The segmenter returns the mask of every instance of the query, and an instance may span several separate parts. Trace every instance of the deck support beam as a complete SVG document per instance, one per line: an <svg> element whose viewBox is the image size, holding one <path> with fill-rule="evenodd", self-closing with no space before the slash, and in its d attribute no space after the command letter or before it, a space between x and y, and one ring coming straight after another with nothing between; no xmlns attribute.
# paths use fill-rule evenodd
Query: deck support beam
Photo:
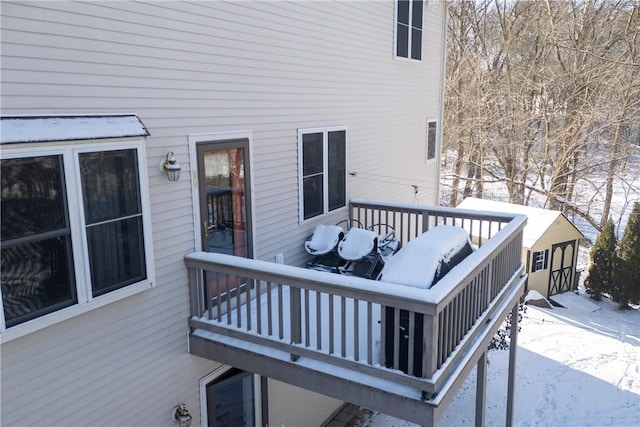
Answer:
<svg viewBox="0 0 640 427"><path fill-rule="evenodd" d="M510 348L508 378L507 402L506 415L506 426L511 427L513 424L515 384L516 375L515 373L517 345L518 327L518 313L519 303L516 303L511 312Z"/></svg>
<svg viewBox="0 0 640 427"><path fill-rule="evenodd" d="M435 427L434 410L433 401L423 400L419 392L385 380L358 372L354 373L333 365L300 357L297 362L292 362L290 353L283 351L266 348L212 332L196 331L191 333L189 338L191 354L209 359L227 365L332 397L409 421L427 427Z"/></svg>
<svg viewBox="0 0 640 427"><path fill-rule="evenodd" d="M483 427L485 423L486 394L487 372L487 351L484 351L481 355L477 363L476 397L475 410L475 427Z"/></svg>

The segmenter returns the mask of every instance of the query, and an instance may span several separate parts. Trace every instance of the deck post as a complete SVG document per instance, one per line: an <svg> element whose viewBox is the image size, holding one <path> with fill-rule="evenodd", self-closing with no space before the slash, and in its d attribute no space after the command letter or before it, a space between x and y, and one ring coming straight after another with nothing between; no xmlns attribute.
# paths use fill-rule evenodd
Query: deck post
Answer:
<svg viewBox="0 0 640 427"><path fill-rule="evenodd" d="M517 301L511 312L510 348L508 376L507 404L506 413L506 426L511 427L513 424L515 385L515 370L517 346L518 324L518 312L519 304Z"/></svg>
<svg viewBox="0 0 640 427"><path fill-rule="evenodd" d="M299 344L302 342L301 309L301 288L291 287L290 292L290 299L291 343L294 344ZM290 359L294 362L298 360L300 356L292 353Z"/></svg>
<svg viewBox="0 0 640 427"><path fill-rule="evenodd" d="M487 373L487 351L485 350L480 357L477 363L476 395L475 420L475 427L483 427L485 422L486 391Z"/></svg>

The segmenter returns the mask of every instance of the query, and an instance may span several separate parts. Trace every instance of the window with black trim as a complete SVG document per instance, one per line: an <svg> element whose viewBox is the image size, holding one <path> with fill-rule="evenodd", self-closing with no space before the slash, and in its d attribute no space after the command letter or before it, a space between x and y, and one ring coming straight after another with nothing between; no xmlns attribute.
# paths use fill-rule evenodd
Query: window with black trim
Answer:
<svg viewBox="0 0 640 427"><path fill-rule="evenodd" d="M396 0L396 16L395 39L396 43L395 50L395 56L416 60L421 60L422 56L423 11L423 0Z"/></svg>
<svg viewBox="0 0 640 427"><path fill-rule="evenodd" d="M548 249L546 250L533 252L532 259L532 272L534 272L547 269L548 265Z"/></svg>
<svg viewBox="0 0 640 427"><path fill-rule="evenodd" d="M433 120L427 120L426 139L426 161L432 160L436 158L437 146L437 121Z"/></svg>
<svg viewBox="0 0 640 427"><path fill-rule="evenodd" d="M299 172L300 222L329 212L342 207L346 206L346 128L323 128L299 130L298 134L299 156Z"/></svg>
<svg viewBox="0 0 640 427"><path fill-rule="evenodd" d="M74 305L84 305L101 296L134 284L150 284L149 271L151 267L145 233L150 226L150 220L140 182L141 172L142 143L138 142L113 145L88 144L12 150L5 150L0 161L1 189L0 275L4 330Z"/></svg>

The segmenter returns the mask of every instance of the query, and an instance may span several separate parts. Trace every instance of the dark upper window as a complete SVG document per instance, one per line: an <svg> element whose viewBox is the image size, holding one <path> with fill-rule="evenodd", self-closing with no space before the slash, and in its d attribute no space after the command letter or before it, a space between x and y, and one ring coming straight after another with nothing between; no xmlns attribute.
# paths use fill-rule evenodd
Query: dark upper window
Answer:
<svg viewBox="0 0 640 427"><path fill-rule="evenodd" d="M396 40L395 53L396 56L416 60L421 60L422 56L423 9L423 0L396 0L396 19L395 36Z"/></svg>
<svg viewBox="0 0 640 427"><path fill-rule="evenodd" d="M299 148L300 188L300 220L303 221L339 208L346 206L346 128L325 128L319 129L300 130L298 137Z"/></svg>

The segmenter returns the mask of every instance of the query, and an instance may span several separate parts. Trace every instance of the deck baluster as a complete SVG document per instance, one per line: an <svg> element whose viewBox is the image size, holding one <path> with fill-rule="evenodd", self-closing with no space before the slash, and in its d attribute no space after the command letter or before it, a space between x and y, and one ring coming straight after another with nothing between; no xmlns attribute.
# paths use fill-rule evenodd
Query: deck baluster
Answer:
<svg viewBox="0 0 640 427"><path fill-rule="evenodd" d="M202 252L185 256L185 262L189 270L192 338L214 340L224 336L214 357L243 357L260 346L290 355L295 360L298 356L418 389L430 396L439 391L464 358L465 352L474 345L499 314L504 313L504 303L514 301L525 280L520 259L524 219L513 215L481 213L437 207L385 204L357 201L350 204L352 223L363 227L385 222L395 229L396 235L404 245L437 224L456 224L473 234L477 249L472 262L462 261L454 280L446 276L435 285L435 293L414 288L398 288L360 278L308 270L302 271L292 266L276 266L268 262ZM246 349L233 350L234 342L250 342ZM402 342L403 351L386 351L388 346L399 349ZM263 359L267 364L272 356L266 351ZM234 364L233 360L219 361Z"/></svg>

